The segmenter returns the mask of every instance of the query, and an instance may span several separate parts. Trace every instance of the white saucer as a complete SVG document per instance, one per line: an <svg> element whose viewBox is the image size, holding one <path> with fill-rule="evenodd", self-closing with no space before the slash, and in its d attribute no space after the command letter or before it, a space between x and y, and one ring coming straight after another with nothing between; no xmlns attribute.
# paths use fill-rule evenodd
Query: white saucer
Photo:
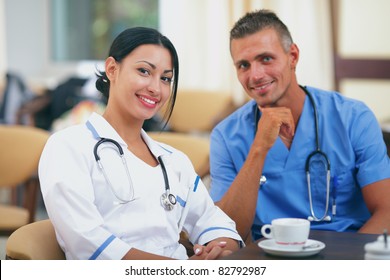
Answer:
<svg viewBox="0 0 390 280"><path fill-rule="evenodd" d="M290 248L288 247L284 248L279 245L277 245L274 239L266 239L259 242L258 245L261 248L267 253L277 256L300 257L305 257L317 254L318 253L325 248L325 244L323 242L314 240L308 239L304 246L307 247L303 249L301 248Z"/></svg>

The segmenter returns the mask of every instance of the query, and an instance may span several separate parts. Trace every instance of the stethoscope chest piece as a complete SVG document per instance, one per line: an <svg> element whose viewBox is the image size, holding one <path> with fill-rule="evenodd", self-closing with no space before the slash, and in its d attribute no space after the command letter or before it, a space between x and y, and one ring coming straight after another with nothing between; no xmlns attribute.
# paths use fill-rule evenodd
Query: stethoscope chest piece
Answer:
<svg viewBox="0 0 390 280"><path fill-rule="evenodd" d="M161 203L164 209L168 211L169 211L173 210L174 206L175 205L177 201L175 196L174 195L169 193L170 192L166 192L161 195Z"/></svg>

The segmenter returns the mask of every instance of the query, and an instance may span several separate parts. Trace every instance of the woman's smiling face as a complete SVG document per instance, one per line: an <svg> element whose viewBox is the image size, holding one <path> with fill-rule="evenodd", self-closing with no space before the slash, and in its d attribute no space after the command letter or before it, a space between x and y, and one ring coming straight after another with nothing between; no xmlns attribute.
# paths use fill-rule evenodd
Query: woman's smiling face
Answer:
<svg viewBox="0 0 390 280"><path fill-rule="evenodd" d="M171 83L173 76L173 70L171 54L167 49L159 45L148 44L142 45L136 48L119 63L113 58L109 57L106 61L106 72L110 82L110 91L109 106L120 114L134 120L144 121L153 117L169 98L171 91Z"/></svg>

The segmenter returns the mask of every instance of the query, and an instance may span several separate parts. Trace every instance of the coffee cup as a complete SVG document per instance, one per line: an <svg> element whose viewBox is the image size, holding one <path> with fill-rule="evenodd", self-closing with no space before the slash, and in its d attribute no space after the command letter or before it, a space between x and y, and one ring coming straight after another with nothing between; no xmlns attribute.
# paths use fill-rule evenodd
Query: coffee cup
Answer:
<svg viewBox="0 0 390 280"><path fill-rule="evenodd" d="M309 236L310 230L310 223L307 219L293 218L281 218L272 220L271 224L266 224L262 226L261 231L262 234L265 238L274 239L276 244L279 246L293 248L302 248L306 242Z"/></svg>

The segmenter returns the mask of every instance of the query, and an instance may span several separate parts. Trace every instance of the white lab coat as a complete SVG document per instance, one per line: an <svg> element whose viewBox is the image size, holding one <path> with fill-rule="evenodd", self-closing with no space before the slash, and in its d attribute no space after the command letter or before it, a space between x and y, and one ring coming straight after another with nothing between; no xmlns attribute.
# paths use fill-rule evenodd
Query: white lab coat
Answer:
<svg viewBox="0 0 390 280"><path fill-rule="evenodd" d="M229 237L243 242L235 229L235 223L213 203L202 181L198 179L190 160L181 152L167 145L153 141L143 130L141 135L156 158L161 155L167 171L171 193L177 196L178 202L172 211L167 211L162 207L160 197L166 191L161 166L151 167L138 158L127 149L127 145L105 119L94 112L89 119L92 129L85 124L77 125L55 133L49 139L43 151L39 166L39 175L43 197L48 214L55 228L58 242L65 253L67 259L121 259L132 247L148 252L174 258L183 259L188 258L184 247L178 243L180 231L178 225L184 210L189 190L196 189L186 207L189 207L183 227L188 234L191 242L204 244L218 237ZM97 151L112 186L108 185L95 159L93 151L98 137L111 138L118 142L123 149L127 165L134 188L134 201L120 205L118 198L127 199L131 197L131 190L125 168L114 145L102 144Z"/></svg>

